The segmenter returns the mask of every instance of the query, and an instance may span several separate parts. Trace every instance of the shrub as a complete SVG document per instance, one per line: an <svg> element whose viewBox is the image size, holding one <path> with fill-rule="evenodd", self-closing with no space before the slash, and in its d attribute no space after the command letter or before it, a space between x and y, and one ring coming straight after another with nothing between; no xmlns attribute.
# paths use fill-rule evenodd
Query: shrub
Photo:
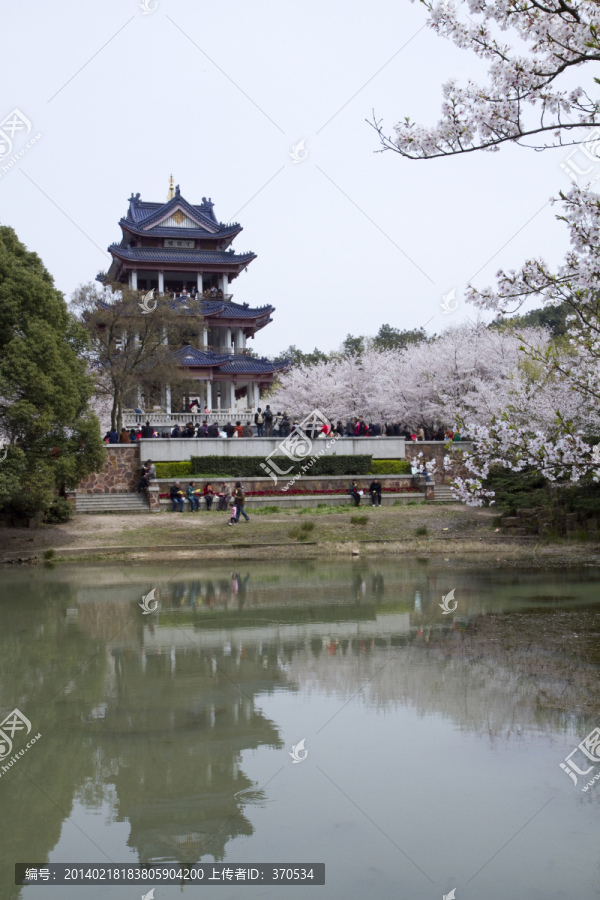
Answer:
<svg viewBox="0 0 600 900"><path fill-rule="evenodd" d="M43 558L46 560L50 560L54 558L55 554L55 553L54 549L46 549L43 554Z"/></svg>
<svg viewBox="0 0 600 900"><path fill-rule="evenodd" d="M70 520L74 514L73 506L65 498L56 498L51 503L49 507L45 512L44 521L49 524L57 524L66 522Z"/></svg>
<svg viewBox="0 0 600 900"><path fill-rule="evenodd" d="M427 526L420 526L415 529L415 534L418 536L422 536L427 535L428 531L428 530Z"/></svg>
<svg viewBox="0 0 600 900"><path fill-rule="evenodd" d="M397 460L393 459L389 460L382 459L372 460L370 467L370 474L377 475L411 475L411 470L410 460Z"/></svg>
<svg viewBox="0 0 600 900"><path fill-rule="evenodd" d="M310 522L303 522L300 526L293 528L288 531L288 536L299 541L305 541L308 539L310 532L315 528L314 523Z"/></svg>
<svg viewBox="0 0 600 900"><path fill-rule="evenodd" d="M157 462L155 465L158 478L181 477L191 477L193 473L192 464L191 462Z"/></svg>
<svg viewBox="0 0 600 900"><path fill-rule="evenodd" d="M265 464L265 458L256 456L224 457L211 455L202 457L192 456L190 461L191 469L190 475L203 476L210 473L212 477L230 477L234 478L265 477L269 474L260 466ZM316 458L310 467L305 470L307 475L340 475L359 476L368 474L372 463L371 455L342 456L338 455L325 455ZM302 468L309 463L312 457L307 457L305 461L294 464L287 456L274 457L273 463L283 472L290 470L287 474L279 476L280 482L302 472ZM313 449L319 453L318 442L313 442ZM157 463L157 475L168 478L170 474L160 475ZM188 465L184 463L159 465ZM177 476L189 473L176 472Z"/></svg>
<svg viewBox="0 0 600 900"><path fill-rule="evenodd" d="M350 520L351 524L355 525L359 525L363 526L367 524L368 520L368 516L364 515L353 515Z"/></svg>

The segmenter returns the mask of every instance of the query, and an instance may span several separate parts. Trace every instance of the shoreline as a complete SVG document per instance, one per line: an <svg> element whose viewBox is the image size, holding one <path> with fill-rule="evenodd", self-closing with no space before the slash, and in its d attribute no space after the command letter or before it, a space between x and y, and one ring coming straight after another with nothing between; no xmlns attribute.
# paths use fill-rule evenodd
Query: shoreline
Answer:
<svg viewBox="0 0 600 900"><path fill-rule="evenodd" d="M406 507L361 508L358 515L353 509L295 510L252 514L250 522L233 529L227 528L225 519L216 513L173 514L168 512L157 515L105 514L78 515L66 523L31 529L1 528L0 539L3 549L0 566L110 561L147 560L290 559L415 558L441 557L455 559L469 557L495 565L600 565L600 542L562 538L552 542L537 536L513 536L499 531L497 511L450 504L424 504Z"/></svg>

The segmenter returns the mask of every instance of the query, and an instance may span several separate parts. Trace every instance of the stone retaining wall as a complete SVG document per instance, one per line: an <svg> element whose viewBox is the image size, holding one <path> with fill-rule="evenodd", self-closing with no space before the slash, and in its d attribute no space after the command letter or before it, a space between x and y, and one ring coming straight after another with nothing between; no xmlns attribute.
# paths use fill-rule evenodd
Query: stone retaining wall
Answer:
<svg viewBox="0 0 600 900"><path fill-rule="evenodd" d="M107 453L106 461L103 469L84 478L78 487L78 492L97 494L130 492L137 489L140 471L139 449L136 444L131 445L123 444L121 445L106 445Z"/></svg>

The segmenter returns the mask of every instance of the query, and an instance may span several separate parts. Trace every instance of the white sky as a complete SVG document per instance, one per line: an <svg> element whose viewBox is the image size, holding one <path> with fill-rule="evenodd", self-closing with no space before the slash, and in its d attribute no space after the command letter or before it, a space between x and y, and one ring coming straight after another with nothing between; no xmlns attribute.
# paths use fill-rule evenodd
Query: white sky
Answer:
<svg viewBox="0 0 600 900"><path fill-rule="evenodd" d="M510 146L497 153L412 162L391 153L379 154L377 135L365 122L374 108L390 134L394 122L407 115L426 125L439 119L442 83L451 77L485 79L481 63L425 28L425 9L406 0L377 0L372 4L314 0L207 3L194 0L159 0L156 11L144 15L137 0L105 0L93 4L61 0L53 4L13 3L3 9L3 66L5 74L0 121L17 106L43 136L4 175L0 166L0 223L14 227L20 239L40 256L66 297L110 264L105 247L122 237L118 224L132 191L148 202L165 200L170 172L192 204L211 196L219 221L239 220L245 229L233 245L237 251L252 250L259 256L234 283L235 301L275 305L274 321L250 344L261 354L275 354L293 342L304 350L337 348L348 332L374 334L382 323L434 332L477 312L462 302L462 288L473 277L479 287L490 284L497 269L517 267L527 258L542 255L555 265L567 250L567 232L546 200L571 184L559 165L567 150L538 153ZM440 301L453 287L461 303L453 315L443 315ZM295 165L289 153L304 138L307 158ZM27 138L16 136L14 150L22 149Z"/></svg>

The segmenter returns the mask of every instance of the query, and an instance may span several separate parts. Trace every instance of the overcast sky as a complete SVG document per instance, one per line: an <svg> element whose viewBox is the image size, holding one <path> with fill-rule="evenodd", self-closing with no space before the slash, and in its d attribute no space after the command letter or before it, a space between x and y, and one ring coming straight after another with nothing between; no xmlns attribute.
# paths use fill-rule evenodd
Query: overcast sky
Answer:
<svg viewBox="0 0 600 900"><path fill-rule="evenodd" d="M510 146L499 152L429 161L408 161L391 152L378 153L378 136L366 122L374 110L390 134L394 122L405 116L430 125L439 118L442 83L451 77L485 79L483 64L427 29L424 7L408 0L376 0L371 4L313 0L206 3L195 0L146 0L155 10L145 15L137 0L102 0L101 4L60 0L51 4L24 2L4 6L3 81L0 121L17 108L31 121L32 132L15 134L13 155L38 133L42 136L4 173L0 159L0 223L12 226L28 248L37 252L66 297L110 264L106 246L122 237L118 225L132 191L148 201L165 201L170 172L191 204L211 196L219 221L239 221L245 229L233 244L237 251L253 250L259 257L234 281L235 301L275 305L274 321L251 344L260 354L274 354L293 343L305 350L337 348L348 332L374 334L382 323L435 332L476 312L461 301L464 284L489 285L498 267L513 268L537 254L556 264L567 249L567 235L548 199L571 185L560 165L566 150L537 153ZM450 316L441 311L442 296L455 288L460 304ZM295 163L289 153L303 139L306 157Z"/></svg>

